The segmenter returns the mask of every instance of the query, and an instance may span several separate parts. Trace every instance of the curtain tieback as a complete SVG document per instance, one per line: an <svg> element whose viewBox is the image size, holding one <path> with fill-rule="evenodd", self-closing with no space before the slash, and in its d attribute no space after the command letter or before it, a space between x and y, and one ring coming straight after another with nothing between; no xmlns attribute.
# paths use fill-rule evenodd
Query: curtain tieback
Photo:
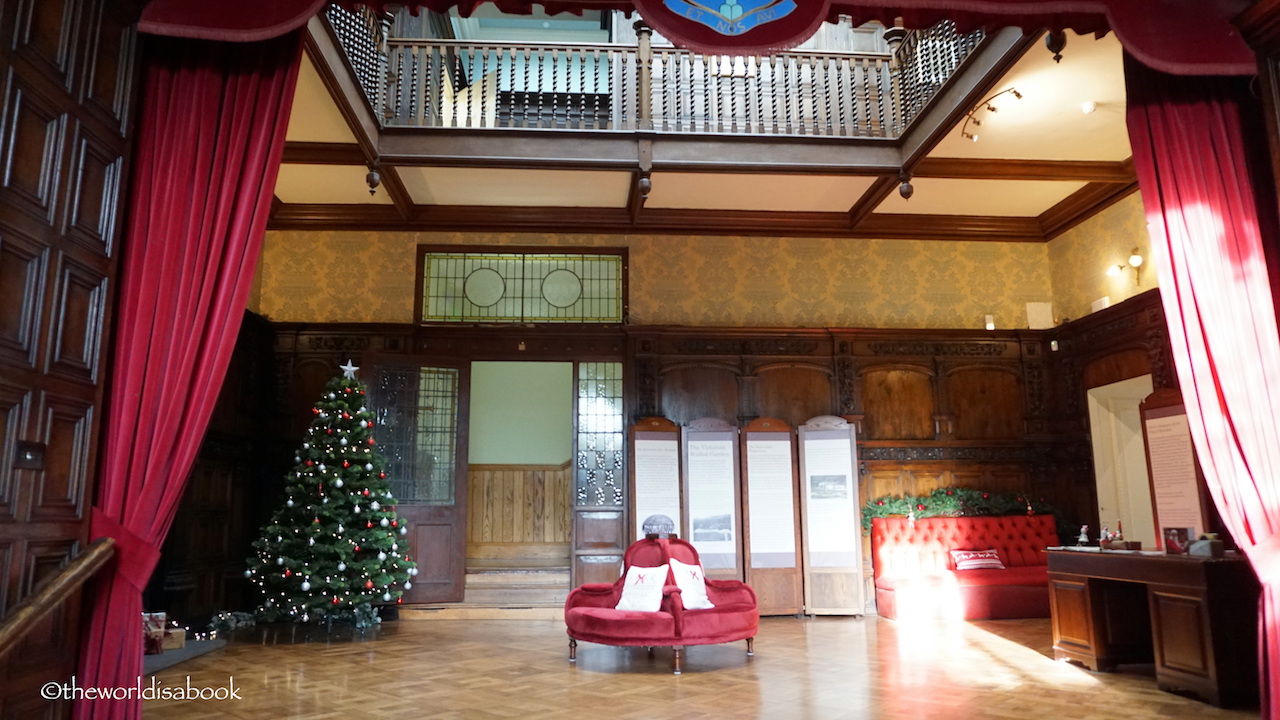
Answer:
<svg viewBox="0 0 1280 720"><path fill-rule="evenodd" d="M106 536L114 538L116 542L116 570L118 574L140 591L144 590L160 557L160 549L126 528L104 511L95 506L92 512L90 534L92 539Z"/></svg>

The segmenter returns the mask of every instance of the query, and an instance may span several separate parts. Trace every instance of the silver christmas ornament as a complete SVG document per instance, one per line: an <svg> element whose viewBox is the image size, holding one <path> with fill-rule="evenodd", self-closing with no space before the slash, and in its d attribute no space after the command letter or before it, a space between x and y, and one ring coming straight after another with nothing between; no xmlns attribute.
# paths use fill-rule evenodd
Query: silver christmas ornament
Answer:
<svg viewBox="0 0 1280 720"><path fill-rule="evenodd" d="M318 465L318 470L322 473L326 471L326 467L323 463Z"/></svg>
<svg viewBox="0 0 1280 720"><path fill-rule="evenodd" d="M389 526L389 520L385 517L380 520L380 525L381 527L385 527Z"/></svg>
<svg viewBox="0 0 1280 720"><path fill-rule="evenodd" d="M376 501L372 501L370 505L370 506L372 510L376 511L380 508L380 504Z"/></svg>
<svg viewBox="0 0 1280 720"><path fill-rule="evenodd" d="M372 471L373 467L372 463L366 463L367 464L363 468L367 471Z"/></svg>
<svg viewBox="0 0 1280 720"><path fill-rule="evenodd" d="M383 601L390 601L392 598L391 594L389 592L385 593L384 593L382 597Z"/></svg>
<svg viewBox="0 0 1280 720"><path fill-rule="evenodd" d="M285 561L283 557L278 557L277 560L277 564L279 565L283 565Z"/></svg>
<svg viewBox="0 0 1280 720"><path fill-rule="evenodd" d="M336 399L336 395L332 392L327 394L327 399L332 400Z"/></svg>
<svg viewBox="0 0 1280 720"><path fill-rule="evenodd" d="M339 488L343 487L344 483L344 481L340 478L339 478L335 480L335 487Z"/></svg>
<svg viewBox="0 0 1280 720"><path fill-rule="evenodd" d="M344 438L340 438L340 442L339 440L341 446L345 446L349 443L345 437Z"/></svg>
<svg viewBox="0 0 1280 720"><path fill-rule="evenodd" d="M344 562L340 562L337 566L337 571L341 572L346 570L346 565Z"/></svg>
<svg viewBox="0 0 1280 720"><path fill-rule="evenodd" d="M303 592L311 590L311 584L307 581L303 581L300 587Z"/></svg>
<svg viewBox="0 0 1280 720"><path fill-rule="evenodd" d="M412 588L412 585L410 581L405 581L404 585L403 583L403 587L406 591Z"/></svg>
<svg viewBox="0 0 1280 720"><path fill-rule="evenodd" d="M386 560L387 556L385 552L379 552L378 557L379 561L383 561Z"/></svg>
<svg viewBox="0 0 1280 720"><path fill-rule="evenodd" d="M292 508L294 506L294 502L291 498L286 501L286 507Z"/></svg>
<svg viewBox="0 0 1280 720"><path fill-rule="evenodd" d="M407 534L407 527L405 526L401 526L400 529L400 534L403 535Z"/></svg>

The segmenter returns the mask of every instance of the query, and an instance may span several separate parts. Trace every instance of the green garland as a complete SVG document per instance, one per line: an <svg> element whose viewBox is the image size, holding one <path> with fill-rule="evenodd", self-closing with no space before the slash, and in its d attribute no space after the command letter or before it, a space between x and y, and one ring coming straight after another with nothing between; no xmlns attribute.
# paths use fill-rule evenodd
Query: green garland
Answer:
<svg viewBox="0 0 1280 720"><path fill-rule="evenodd" d="M973 516L1024 515L1056 515L1054 508L1042 499L1037 500L1013 493L992 493L970 488L951 487L934 489L928 496L886 496L868 501L862 511L862 523L864 532L870 533L872 519L876 517L905 516L912 512L915 518Z"/></svg>

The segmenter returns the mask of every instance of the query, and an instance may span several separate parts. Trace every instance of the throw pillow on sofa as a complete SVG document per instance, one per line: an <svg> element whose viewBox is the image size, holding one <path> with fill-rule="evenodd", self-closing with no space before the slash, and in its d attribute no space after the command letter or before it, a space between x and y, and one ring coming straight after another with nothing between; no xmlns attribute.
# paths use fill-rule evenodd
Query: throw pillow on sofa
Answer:
<svg viewBox="0 0 1280 720"><path fill-rule="evenodd" d="M952 557L956 570L995 569L1005 569L996 549L986 550L953 550L949 551Z"/></svg>
<svg viewBox="0 0 1280 720"><path fill-rule="evenodd" d="M631 566L628 570L619 602L615 609L649 612L655 612L660 609L664 587L668 573L668 565L664 564L656 567L647 567Z"/></svg>
<svg viewBox="0 0 1280 720"><path fill-rule="evenodd" d="M672 573L681 592L682 604L685 609L709 609L715 607L710 601L707 594L703 570L700 565L691 565L672 558L670 562Z"/></svg>

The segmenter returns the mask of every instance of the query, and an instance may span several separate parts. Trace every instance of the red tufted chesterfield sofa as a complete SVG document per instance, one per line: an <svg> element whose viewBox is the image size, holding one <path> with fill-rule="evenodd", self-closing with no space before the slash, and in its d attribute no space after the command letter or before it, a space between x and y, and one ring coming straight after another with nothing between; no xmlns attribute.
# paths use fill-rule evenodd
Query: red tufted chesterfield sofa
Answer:
<svg viewBox="0 0 1280 720"><path fill-rule="evenodd" d="M892 619L946 618L963 620L1050 617L1045 548L1059 544L1053 516L1047 515L1031 516L955 517L922 519L911 522L905 518L873 518L871 542L877 609L880 616ZM984 550L996 548L1006 569L956 570L949 550Z"/></svg>
<svg viewBox="0 0 1280 720"><path fill-rule="evenodd" d="M700 564L698 553L690 543L680 539L663 537L642 539L632 544L624 554L623 578L612 584L594 583L585 584L571 591L565 603L565 622L570 641L570 662L576 661L576 646L578 640L616 646L674 647L674 674L681 674L685 646L723 643L746 639L748 655L753 654L753 640L758 628L759 614L755 593L747 584L734 580L705 580L707 596L716 607L705 609L685 609L680 599L680 591L669 572L661 608L656 612L641 612L615 609L621 595L626 570L632 566L656 567L666 563L673 557L687 564Z"/></svg>

